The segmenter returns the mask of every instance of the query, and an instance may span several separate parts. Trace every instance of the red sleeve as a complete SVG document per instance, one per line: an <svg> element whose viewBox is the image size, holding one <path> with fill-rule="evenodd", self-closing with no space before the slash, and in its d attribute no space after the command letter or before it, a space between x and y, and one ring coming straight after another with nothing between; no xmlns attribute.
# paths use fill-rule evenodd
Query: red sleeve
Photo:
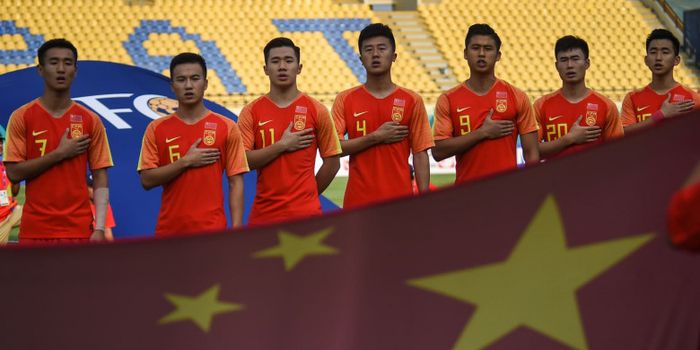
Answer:
<svg viewBox="0 0 700 350"><path fill-rule="evenodd" d="M245 106L241 111L238 118L238 126L240 130L241 137L245 151L254 150L255 135L253 119L252 110L252 103Z"/></svg>
<svg viewBox="0 0 700 350"><path fill-rule="evenodd" d="M139 158L139 162L137 167L137 171L145 170L149 169L158 168L160 164L157 146L155 136L155 132L156 124L158 120L152 122L148 125L143 138L142 142L142 146Z"/></svg>
<svg viewBox="0 0 700 350"><path fill-rule="evenodd" d="M518 112L518 116L516 122L519 134L522 135L540 130L539 129L534 111L528 96L523 92L519 90L515 90L515 97L517 105Z"/></svg>
<svg viewBox="0 0 700 350"><path fill-rule="evenodd" d="M441 94L438 99L435 108L434 120L433 129L433 136L435 140L442 140L447 139L452 137L454 132L453 127L452 120L450 114L450 109L449 100L446 94Z"/></svg>
<svg viewBox="0 0 700 350"><path fill-rule="evenodd" d="M414 102L415 100L413 114L410 122L409 131L409 136L412 152L416 153L424 151L435 146L427 115L426 109L422 98L418 94L413 94Z"/></svg>
<svg viewBox="0 0 700 350"><path fill-rule="evenodd" d="M16 111L12 114L8 122L6 138L4 145L3 162L16 162L25 161L27 156L26 141L25 134L24 113L26 107L23 108Z"/></svg>
<svg viewBox="0 0 700 350"><path fill-rule="evenodd" d="M91 141L88 151L88 157L91 170L113 167L113 162L105 128L101 121L100 117L90 112L89 115L91 116L93 123L93 127L90 136Z"/></svg>
<svg viewBox="0 0 700 350"><path fill-rule="evenodd" d="M603 132L602 133L602 139L608 140L624 136L624 133L619 113L617 107L613 102L608 100L607 103L607 112L606 119Z"/></svg>
<svg viewBox="0 0 700 350"><path fill-rule="evenodd" d="M345 137L346 129L344 113L344 104L347 93L343 92L337 96L332 107L332 116L336 131L338 135L339 140L343 140Z"/></svg>
<svg viewBox="0 0 700 350"><path fill-rule="evenodd" d="M228 127L228 136L226 142L226 149L225 147L226 155L225 164L227 176L231 176L241 174L249 171L249 168L246 156L241 134L237 124L231 120L225 120Z"/></svg>

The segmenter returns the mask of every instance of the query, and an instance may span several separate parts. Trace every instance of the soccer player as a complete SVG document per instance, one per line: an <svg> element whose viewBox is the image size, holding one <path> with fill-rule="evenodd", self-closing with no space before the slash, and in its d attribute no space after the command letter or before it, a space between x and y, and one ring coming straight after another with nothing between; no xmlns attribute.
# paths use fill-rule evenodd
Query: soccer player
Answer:
<svg viewBox="0 0 700 350"><path fill-rule="evenodd" d="M71 241L104 240L104 227L106 207L108 200L108 182L107 169L113 165L105 129L99 117L84 107L72 101L70 97L70 88L77 71L77 48L66 39L53 39L44 43L38 50L38 72L45 82L43 95L14 111L8 123L8 130L4 161L8 177L12 183L26 182L26 198L19 234L20 244L41 244ZM95 189L96 218L94 227L87 190L86 169L88 165L92 172Z"/></svg>
<svg viewBox="0 0 700 350"><path fill-rule="evenodd" d="M495 66L501 55L500 49L501 41L496 32L487 24L474 24L468 29L465 40L464 56L470 68L470 77L464 82L444 93L439 97L436 106L433 134L437 143L431 154L438 161L456 155L456 183L460 183L517 167L516 141L519 134L526 163L535 163L539 161L537 146L537 126L528 96L520 90L495 76Z"/></svg>
<svg viewBox="0 0 700 350"><path fill-rule="evenodd" d="M680 42L671 32L665 29L654 29L646 39L646 54L644 60L652 75L651 83L645 87L628 93L623 100L622 113L622 122L626 133L648 127L662 120L691 110L700 106L700 94L681 84L674 79L673 72L674 67L680 64L680 58L679 54Z"/></svg>
<svg viewBox="0 0 700 350"><path fill-rule="evenodd" d="M430 179L427 150L434 146L426 111L422 98L411 90L398 86L392 81L391 72L392 63L397 59L395 40L391 28L379 22L367 26L361 31L358 42L360 59L367 73L367 83L342 92L337 96L332 109L333 118L337 129L344 155L350 155L349 176L344 201L344 208L354 207L399 196L412 194L412 189L408 159L412 152L417 185L421 192L427 192ZM348 139L343 138L347 132Z"/></svg>
<svg viewBox="0 0 700 350"><path fill-rule="evenodd" d="M152 121L145 131L138 168L143 186L146 190L163 185L161 206L156 228L156 236L166 236L183 233L225 229L227 224L224 208L224 196L222 190L222 175L225 170L228 178L229 207L233 227L241 226L243 209L243 179L241 174L249 171L238 126L232 120L208 110L203 103L204 93L208 86L206 63L200 55L192 53L181 53L174 57L170 63L171 85L179 105L176 113Z"/></svg>
<svg viewBox="0 0 700 350"><path fill-rule="evenodd" d="M18 227L21 221L22 211L22 205L18 204L16 198L20 189L20 185L11 183L7 177L4 165L0 161L0 245L5 245L8 241L10 232L14 227ZM5 138L5 130L0 125L0 156L2 156L4 140Z"/></svg>
<svg viewBox="0 0 700 350"><path fill-rule="evenodd" d="M289 38L275 38L264 46L264 70L269 79L270 88L268 93L245 106L240 114L239 122L249 164L252 169L257 169L257 190L249 220L250 224L266 223L320 214L321 205L318 197L332 181L340 167L339 156L341 149L332 120L328 111L321 103L297 89L297 75L301 73L300 50ZM322 157L322 165L314 177L317 149Z"/></svg>
<svg viewBox="0 0 700 350"><path fill-rule="evenodd" d="M541 156L548 159L578 151L603 141L622 136L623 131L616 105L608 98L588 88L585 81L586 70L590 67L589 48L585 40L571 35L559 38L555 45L555 65L563 84L561 89L546 95L535 101L534 107L540 127L539 136L541 142L539 146Z"/></svg>

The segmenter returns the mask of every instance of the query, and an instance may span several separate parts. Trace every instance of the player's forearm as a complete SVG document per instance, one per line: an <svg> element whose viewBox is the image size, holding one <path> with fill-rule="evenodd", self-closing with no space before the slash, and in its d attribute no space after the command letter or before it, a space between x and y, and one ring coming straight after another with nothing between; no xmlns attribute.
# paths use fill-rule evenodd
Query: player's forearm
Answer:
<svg viewBox="0 0 700 350"><path fill-rule="evenodd" d="M540 157L538 145L537 140L537 132L535 131L524 135L520 135L521 139L521 143L523 150L523 154L526 164L534 164L539 163Z"/></svg>
<svg viewBox="0 0 700 350"><path fill-rule="evenodd" d="M431 151L433 157L437 162L447 158L455 155L464 153L486 138L479 130L467 133L467 134L442 140L436 140L436 146Z"/></svg>
<svg viewBox="0 0 700 350"><path fill-rule="evenodd" d="M97 169L92 171L93 175L93 200L95 208L95 221L94 230L99 230L104 232L105 226L108 202L109 202L108 178L106 169Z"/></svg>
<svg viewBox="0 0 700 350"><path fill-rule="evenodd" d="M11 183L19 183L22 181L30 180L40 175L50 168L58 163L63 159L61 155L55 151L47 154L41 157L23 161L6 163L6 173Z"/></svg>
<svg viewBox="0 0 700 350"><path fill-rule="evenodd" d="M229 176L228 180L229 194L229 206L232 223L232 225L234 228L242 225L243 212L244 206L244 183L242 175L235 175L233 176Z"/></svg>
<svg viewBox="0 0 700 350"><path fill-rule="evenodd" d="M284 146L280 143L275 143L271 145L261 149L253 150L246 151L246 155L248 163L250 169L258 169L264 167L285 152Z"/></svg>
<svg viewBox="0 0 700 350"><path fill-rule="evenodd" d="M573 143L569 141L567 137L564 137L548 142L543 142L538 144L539 152L540 157L548 157L555 154L572 145Z"/></svg>
<svg viewBox="0 0 700 350"><path fill-rule="evenodd" d="M315 177L317 185L318 195L322 194L332 181L337 173L340 167L340 162L338 156L323 158L323 163L319 169Z"/></svg>
<svg viewBox="0 0 700 350"><path fill-rule="evenodd" d="M414 154L413 157L413 163L415 175L416 182L418 189L421 193L429 191L430 179L430 170L429 159L426 151L422 151Z"/></svg>
<svg viewBox="0 0 700 350"><path fill-rule="evenodd" d="M378 144L379 142L378 138L374 134L370 134L364 136L347 140L342 140L340 141L342 152L341 156L353 155L361 152L369 148Z"/></svg>
<svg viewBox="0 0 700 350"><path fill-rule="evenodd" d="M175 162L167 165L152 169L141 170L140 174L141 182L144 189L149 190L155 187L169 183L182 173L188 168L186 162L181 158Z"/></svg>
<svg viewBox="0 0 700 350"><path fill-rule="evenodd" d="M651 118L648 118L640 122L628 125L623 127L624 134L632 133L649 127L653 125L656 121Z"/></svg>

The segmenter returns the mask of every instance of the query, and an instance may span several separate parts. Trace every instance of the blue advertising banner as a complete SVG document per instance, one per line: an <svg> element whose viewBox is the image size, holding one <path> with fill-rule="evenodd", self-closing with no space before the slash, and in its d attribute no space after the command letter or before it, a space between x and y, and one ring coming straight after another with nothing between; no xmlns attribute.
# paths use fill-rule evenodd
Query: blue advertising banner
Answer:
<svg viewBox="0 0 700 350"><path fill-rule="evenodd" d="M176 111L177 105L167 77L142 68L115 63L94 61L79 61L78 72L72 87L72 95L74 100L86 106L101 116L107 132L115 166L109 170L110 192L110 200L117 224L114 231L116 237L137 236L149 236L153 234L160 205L161 187L146 192L141 186L139 176L136 170L142 139L146 126L153 120ZM34 68L29 68L0 75L0 89L5 92L3 102L0 106L0 123L5 127L10 116L14 110L43 94L43 81ZM255 171L245 175L245 201L244 222L247 222L247 217L255 195ZM210 101L205 101L206 107L215 112L237 120L237 116L224 107ZM332 210L338 208L331 202L322 197L323 210Z"/></svg>

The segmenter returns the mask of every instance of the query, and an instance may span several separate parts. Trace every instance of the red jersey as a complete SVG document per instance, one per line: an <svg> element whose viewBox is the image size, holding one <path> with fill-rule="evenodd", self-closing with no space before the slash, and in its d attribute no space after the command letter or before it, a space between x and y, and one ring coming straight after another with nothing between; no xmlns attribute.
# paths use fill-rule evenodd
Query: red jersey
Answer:
<svg viewBox="0 0 700 350"><path fill-rule="evenodd" d="M603 131L598 141L573 145L548 158L570 154L614 138L623 136L623 130L617 107L610 99L592 90L588 94L585 98L576 103L570 103L561 93L561 89L535 100L534 108L540 128L539 133L539 141L550 142L560 138L567 134L575 121L581 116L582 118L579 124L583 126L598 126Z"/></svg>
<svg viewBox="0 0 700 350"><path fill-rule="evenodd" d="M516 129L511 135L494 139L483 140L464 153L456 155L456 184L517 167L517 154L516 146L518 134L522 135L537 131L537 125L528 96L522 91L502 80L498 80L485 95L478 95L462 83L446 92L440 96L436 105L433 133L435 140L442 140L467 134L481 127L490 110L494 109L493 120L509 120L515 124Z"/></svg>
<svg viewBox="0 0 700 350"><path fill-rule="evenodd" d="M224 169L228 177L247 172L248 167L239 129L235 122L219 114L211 112L194 124L187 124L175 114L160 118L151 122L145 132L137 171L157 168L174 162L185 155L194 142L201 138L200 148L214 148L220 150L220 157L217 162L204 167L189 168L173 180L164 185L160 211L156 227L156 236L165 236L179 233L226 229L227 224L224 208L224 199L222 177Z"/></svg>
<svg viewBox="0 0 700 350"><path fill-rule="evenodd" d="M648 84L646 87L631 92L626 95L623 101L622 110L621 114L623 126L626 126L641 122L651 117L652 114L660 109L662 104L667 98L670 93L671 95L670 103L680 102L686 100L692 100L696 103L694 109L700 108L700 94L681 84L677 84L676 86L664 94L657 94Z"/></svg>
<svg viewBox="0 0 700 350"><path fill-rule="evenodd" d="M37 99L16 110L9 119L4 163L21 162L41 157L55 150L58 146L66 130L69 130L68 138L77 138L84 134L89 135L91 140L87 152L56 164L38 176L26 182L26 199L20 229L20 239L89 238L92 233L92 217L88 194L86 169L88 165L93 170L111 167L113 164L105 130L100 118L86 108L74 102L62 116L55 118L44 109Z"/></svg>
<svg viewBox="0 0 700 350"><path fill-rule="evenodd" d="M291 122L293 132L298 132L309 128L313 129L314 140L310 146L293 152L284 153L257 171L257 183L256 194L248 222L252 224L273 222L296 217L302 217L321 213L321 206L314 173L317 148L323 158L339 155L342 152L333 122L326 108L319 102L305 94L301 95L287 107L280 108L267 96L263 96L246 105L240 113L239 120L245 150L255 150L264 148L278 142Z"/></svg>
<svg viewBox="0 0 700 350"><path fill-rule="evenodd" d="M347 132L348 140L364 136L373 132L386 122L394 121L409 127L409 136L402 141L390 144L379 144L350 156L348 181L344 199L344 207L348 208L399 196L412 194L412 189L408 159L410 153L422 152L434 146L426 111L422 98L413 91L400 87L384 98L380 99L374 96L362 85L339 93L335 101L332 112L338 135L342 139Z"/></svg>
<svg viewBox="0 0 700 350"><path fill-rule="evenodd" d="M700 249L700 183L696 183L677 192L673 197L668 210L668 225L670 237L673 243L683 248L696 250Z"/></svg>

